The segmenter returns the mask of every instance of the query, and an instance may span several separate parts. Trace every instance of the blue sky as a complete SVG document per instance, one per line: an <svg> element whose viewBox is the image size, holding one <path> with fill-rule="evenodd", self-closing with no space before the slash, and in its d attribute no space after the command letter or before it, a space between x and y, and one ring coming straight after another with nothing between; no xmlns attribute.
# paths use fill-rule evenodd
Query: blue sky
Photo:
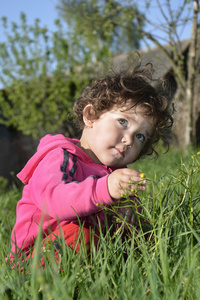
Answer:
<svg viewBox="0 0 200 300"><path fill-rule="evenodd" d="M27 21L30 25L36 19L34 18L38 18L41 20L41 24L46 25L49 29L53 29L54 27L54 21L58 16L58 14L55 7L56 5L56 0L0 0L0 17L5 16L7 17L10 22L14 21L18 24L20 17L20 13L23 12L27 15Z"/></svg>
<svg viewBox="0 0 200 300"><path fill-rule="evenodd" d="M21 11L25 13L27 17L27 23L30 24L34 23L35 18L39 18L41 21L41 25L46 25L49 30L54 30L54 20L58 17L58 13L56 9L56 6L58 2L57 0L0 0L0 17L5 16L7 17L9 22L16 21L14 22L19 23L20 15ZM160 20L159 12L156 8L156 0L153 0L153 4L152 8L148 13L151 17L152 21ZM181 39L185 39L190 37L191 31L191 26L187 25L185 29L180 31L180 35ZM177 8L181 4L182 0L172 0L171 3ZM144 6L142 7L143 1L138 1L141 11L144 11ZM2 39L2 33L0 27L0 39ZM145 48L144 44L142 44L142 48ZM163 2L166 0L161 0L161 4ZM153 29L149 28L149 32Z"/></svg>

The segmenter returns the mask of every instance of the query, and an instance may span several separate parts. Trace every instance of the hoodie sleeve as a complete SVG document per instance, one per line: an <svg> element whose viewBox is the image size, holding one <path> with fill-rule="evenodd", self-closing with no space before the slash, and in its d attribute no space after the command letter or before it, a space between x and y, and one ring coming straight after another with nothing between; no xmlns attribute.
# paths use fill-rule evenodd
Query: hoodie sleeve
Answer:
<svg viewBox="0 0 200 300"><path fill-rule="evenodd" d="M38 208L46 213L53 218L56 218L60 220L71 220L77 218L77 214L80 217L84 217L94 213L100 210L96 203L100 203L107 205L113 203L108 191L107 180L109 174L106 175L100 178L94 177L88 170L88 175L83 174L83 167L82 163L78 161L74 161L75 156L60 148L52 151L45 156L38 165L33 174L29 182L31 193L31 200ZM63 155L63 150L66 156L62 161Z"/></svg>

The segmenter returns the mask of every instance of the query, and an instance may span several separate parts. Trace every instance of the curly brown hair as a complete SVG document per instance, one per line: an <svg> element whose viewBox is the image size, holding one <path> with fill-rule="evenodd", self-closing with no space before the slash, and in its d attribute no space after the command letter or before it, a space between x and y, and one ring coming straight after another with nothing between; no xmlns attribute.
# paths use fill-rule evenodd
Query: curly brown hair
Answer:
<svg viewBox="0 0 200 300"><path fill-rule="evenodd" d="M81 128L84 128L83 115L83 110L88 104L92 104L92 107L95 114L91 115L91 119L97 119L105 112L111 110L114 106L121 107L126 106L128 110L134 107L142 108L144 115L153 122L155 130L146 143L139 157L146 155L150 155L154 153L157 157L158 153L153 146L161 139L165 140L165 143L168 147L168 142L166 138L166 134L173 125L173 120L172 116L174 108L170 108L168 100L151 84L153 81L153 71L154 73L153 65L149 63L142 67L141 63L131 71L124 71L119 73L115 73L95 81L84 89L82 95L77 100L74 105L73 110Z"/></svg>

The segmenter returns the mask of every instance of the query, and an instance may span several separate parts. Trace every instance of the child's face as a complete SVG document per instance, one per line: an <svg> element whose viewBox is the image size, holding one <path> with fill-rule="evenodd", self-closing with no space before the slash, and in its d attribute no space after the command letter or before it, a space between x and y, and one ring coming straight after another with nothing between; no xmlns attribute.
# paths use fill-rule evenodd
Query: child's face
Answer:
<svg viewBox="0 0 200 300"><path fill-rule="evenodd" d="M101 163L108 166L117 167L122 167L136 160L148 139L151 135L154 129L152 124L148 118L144 117L141 108L131 108L130 110L124 111L125 107L120 108L115 108L102 114L99 118L95 120L85 121L86 126L85 126L80 142L81 148L97 163Z"/></svg>

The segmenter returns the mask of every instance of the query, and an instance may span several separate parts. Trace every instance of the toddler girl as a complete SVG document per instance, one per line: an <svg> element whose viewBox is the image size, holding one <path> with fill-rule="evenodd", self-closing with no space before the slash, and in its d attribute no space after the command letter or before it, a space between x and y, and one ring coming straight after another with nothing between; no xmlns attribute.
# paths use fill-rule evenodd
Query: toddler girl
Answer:
<svg viewBox="0 0 200 300"><path fill-rule="evenodd" d="M82 134L80 140L67 138L60 134L53 136L49 134L42 138L36 153L28 162L22 171L18 174L18 178L25 184L22 197L17 206L17 214L15 226L12 231L11 240L12 247L10 258L14 258L16 252L19 257L22 253L28 255L33 247L41 226L44 240L56 241L55 237L63 235L66 243L73 248L76 244L76 252L80 249L78 238L80 234L80 226L88 248L93 237L95 245L98 243L98 226L104 227L106 210L99 211L99 204L105 206L117 203L126 189L130 196L134 197L134 189L145 190L146 181L141 182L140 172L126 167L126 165L131 163L143 156L156 153L153 146L172 125L172 118L167 99L157 92L150 83L153 70L150 63L144 67L140 67L131 72L122 74L114 74L98 80L85 88L82 95L76 102L74 106L74 112L82 128ZM132 210L122 206L117 213L127 217L126 221L132 225L135 221L135 215ZM92 237L92 232L97 232Z"/></svg>

